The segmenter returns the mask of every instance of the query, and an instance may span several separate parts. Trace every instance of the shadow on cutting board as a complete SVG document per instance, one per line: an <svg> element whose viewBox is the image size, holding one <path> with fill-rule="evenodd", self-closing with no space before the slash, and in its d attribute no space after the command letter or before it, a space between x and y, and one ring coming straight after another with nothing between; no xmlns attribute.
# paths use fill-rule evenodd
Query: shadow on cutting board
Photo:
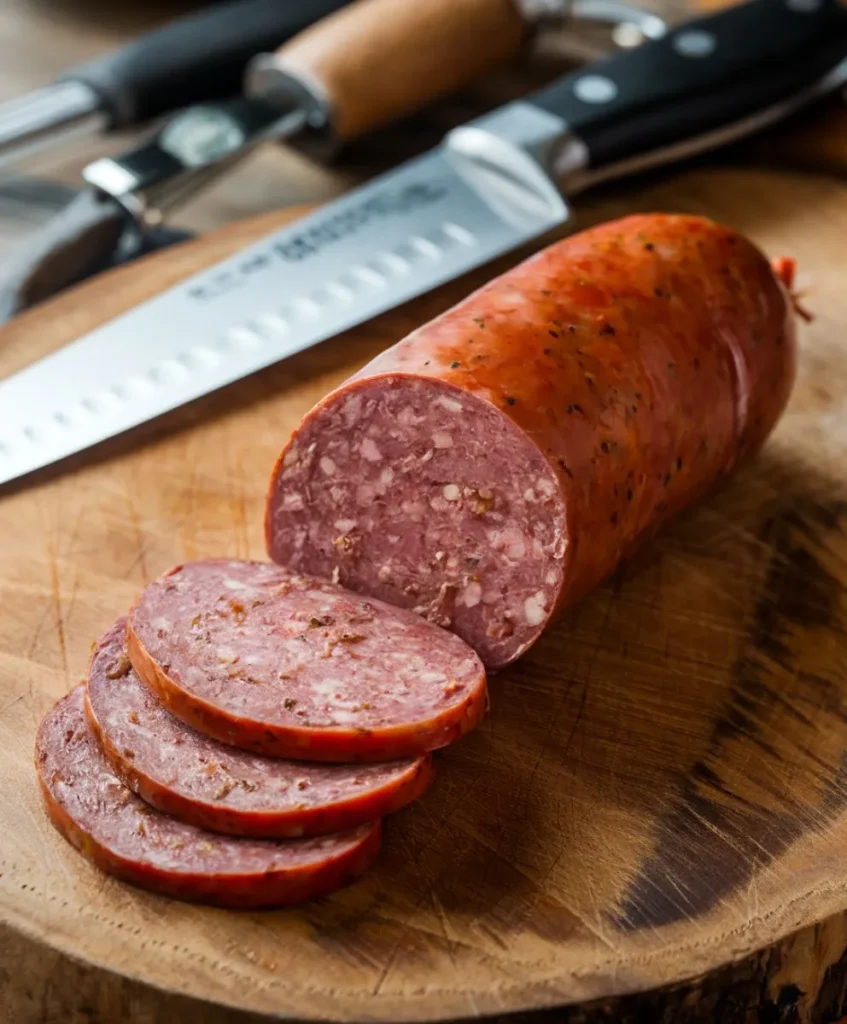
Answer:
<svg viewBox="0 0 847 1024"><path fill-rule="evenodd" d="M841 481L807 473L799 484L794 466L768 453L719 494L694 511L557 624L521 661L490 680L491 713L479 730L436 756L438 780L421 802L387 823L386 847L375 875L360 886L357 896L307 911L320 943L365 943L375 916L421 922L421 955L432 955L426 932L438 918L473 921L489 945L503 935L531 933L546 942L577 941L587 928L606 942L707 916L716 906L746 899L751 885L798 841L809 842L842 814L847 804L847 595L847 493Z"/></svg>

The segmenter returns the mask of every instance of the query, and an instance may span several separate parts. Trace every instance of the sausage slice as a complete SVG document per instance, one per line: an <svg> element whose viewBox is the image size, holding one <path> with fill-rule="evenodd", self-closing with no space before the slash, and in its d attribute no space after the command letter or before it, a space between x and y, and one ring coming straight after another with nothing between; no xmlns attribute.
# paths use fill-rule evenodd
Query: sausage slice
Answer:
<svg viewBox="0 0 847 1024"><path fill-rule="evenodd" d="M126 622L121 618L98 643L92 655L86 687L86 715L114 772L136 793L152 806L201 828L236 835L271 838L324 834L349 828L381 818L419 797L434 777L430 757L363 765L335 765L267 758L226 745L199 733L171 715L132 670L126 650Z"/></svg>
<svg viewBox="0 0 847 1024"><path fill-rule="evenodd" d="M128 653L134 669L173 714L201 732L227 743L271 756L334 762L387 761L421 754L454 741L477 724L485 712L485 672L477 655L459 638L409 612L358 596L340 587L266 563L221 560L194 562L175 568L147 586L128 617Z"/></svg>
<svg viewBox="0 0 847 1024"><path fill-rule="evenodd" d="M134 795L112 772L84 715L84 687L80 685L53 707L42 722L36 739L36 766L48 814L56 829L74 846L106 872L142 888L179 899L237 908L278 907L302 902L330 893L350 882L370 866L379 851L380 822L363 825L351 831L321 837L275 841L236 838L209 833L158 812Z"/></svg>
<svg viewBox="0 0 847 1024"><path fill-rule="evenodd" d="M759 449L787 403L795 372L795 318L789 296L764 256L742 235L702 218L645 214L606 224L560 242L513 269L389 349L317 405L295 432L278 461L271 480L265 527L270 558L297 570L336 580L350 589L404 607L453 630L478 652L488 669L501 668L531 646L558 609L573 604L663 524L715 486L745 457Z"/></svg>

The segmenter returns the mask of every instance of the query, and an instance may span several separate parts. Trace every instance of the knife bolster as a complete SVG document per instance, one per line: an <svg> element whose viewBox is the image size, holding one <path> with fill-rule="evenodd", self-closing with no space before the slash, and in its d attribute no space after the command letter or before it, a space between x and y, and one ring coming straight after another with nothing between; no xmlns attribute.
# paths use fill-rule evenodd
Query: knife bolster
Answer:
<svg viewBox="0 0 847 1024"><path fill-rule="evenodd" d="M335 119L330 98L319 78L304 70L287 67L283 56L278 53L259 54L252 60L247 70L245 80L245 93L261 98L284 113L293 110L302 110L306 116L304 126L294 140L299 148L303 148L316 157L328 159L338 147L338 140L333 129Z"/></svg>

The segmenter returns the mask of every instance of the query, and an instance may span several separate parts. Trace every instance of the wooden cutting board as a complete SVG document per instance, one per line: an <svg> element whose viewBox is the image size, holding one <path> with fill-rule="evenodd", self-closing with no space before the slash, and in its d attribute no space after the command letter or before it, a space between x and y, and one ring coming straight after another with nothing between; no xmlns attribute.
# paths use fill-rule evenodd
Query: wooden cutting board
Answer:
<svg viewBox="0 0 847 1024"><path fill-rule="evenodd" d="M789 412L761 458L584 602L517 665L491 681L491 713L478 731L438 757L438 779L423 801L391 819L379 867L342 894L296 911L244 914L192 907L147 895L102 876L55 834L40 809L32 766L33 733L43 712L82 677L91 641L124 610L144 583L174 562L205 556L263 557L261 525L265 481L288 432L316 399L370 356L458 298L488 273L473 276L0 495L0 1010L8 1022L243 1024L257 1015L350 1021L445 1020L569 1005L553 1019L571 1022L823 1022L847 1012L847 360L847 185L821 177L726 169L700 171L581 202L584 224L635 209L699 211L737 225L771 253L797 256L816 321L803 329L800 377ZM283 221L279 213L116 272L23 317L0 334L0 374L4 376Z"/></svg>

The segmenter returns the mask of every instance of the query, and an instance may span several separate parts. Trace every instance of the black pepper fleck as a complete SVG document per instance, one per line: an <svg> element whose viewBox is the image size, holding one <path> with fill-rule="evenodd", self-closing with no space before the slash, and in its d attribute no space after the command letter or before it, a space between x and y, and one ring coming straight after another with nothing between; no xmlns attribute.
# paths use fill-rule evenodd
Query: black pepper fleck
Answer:
<svg viewBox="0 0 847 1024"><path fill-rule="evenodd" d="M458 361L454 361L450 364L450 368L453 369L459 368L460 364L460 362Z"/></svg>
<svg viewBox="0 0 847 1024"><path fill-rule="evenodd" d="M614 327L610 323L606 322L600 330L599 335L613 335L616 333Z"/></svg>
<svg viewBox="0 0 847 1024"><path fill-rule="evenodd" d="M644 244L644 249L648 251L653 251L655 247L654 248L654 243L648 242Z"/></svg>
<svg viewBox="0 0 847 1024"><path fill-rule="evenodd" d="M610 523L613 525L617 525L619 520L618 513L614 511L610 517Z"/></svg>
<svg viewBox="0 0 847 1024"><path fill-rule="evenodd" d="M512 406L516 403L516 399L514 397L510 396L506 396L505 399L508 405Z"/></svg>
<svg viewBox="0 0 847 1024"><path fill-rule="evenodd" d="M550 336L557 339L560 337L559 333L557 331L550 329L548 332Z"/></svg>

